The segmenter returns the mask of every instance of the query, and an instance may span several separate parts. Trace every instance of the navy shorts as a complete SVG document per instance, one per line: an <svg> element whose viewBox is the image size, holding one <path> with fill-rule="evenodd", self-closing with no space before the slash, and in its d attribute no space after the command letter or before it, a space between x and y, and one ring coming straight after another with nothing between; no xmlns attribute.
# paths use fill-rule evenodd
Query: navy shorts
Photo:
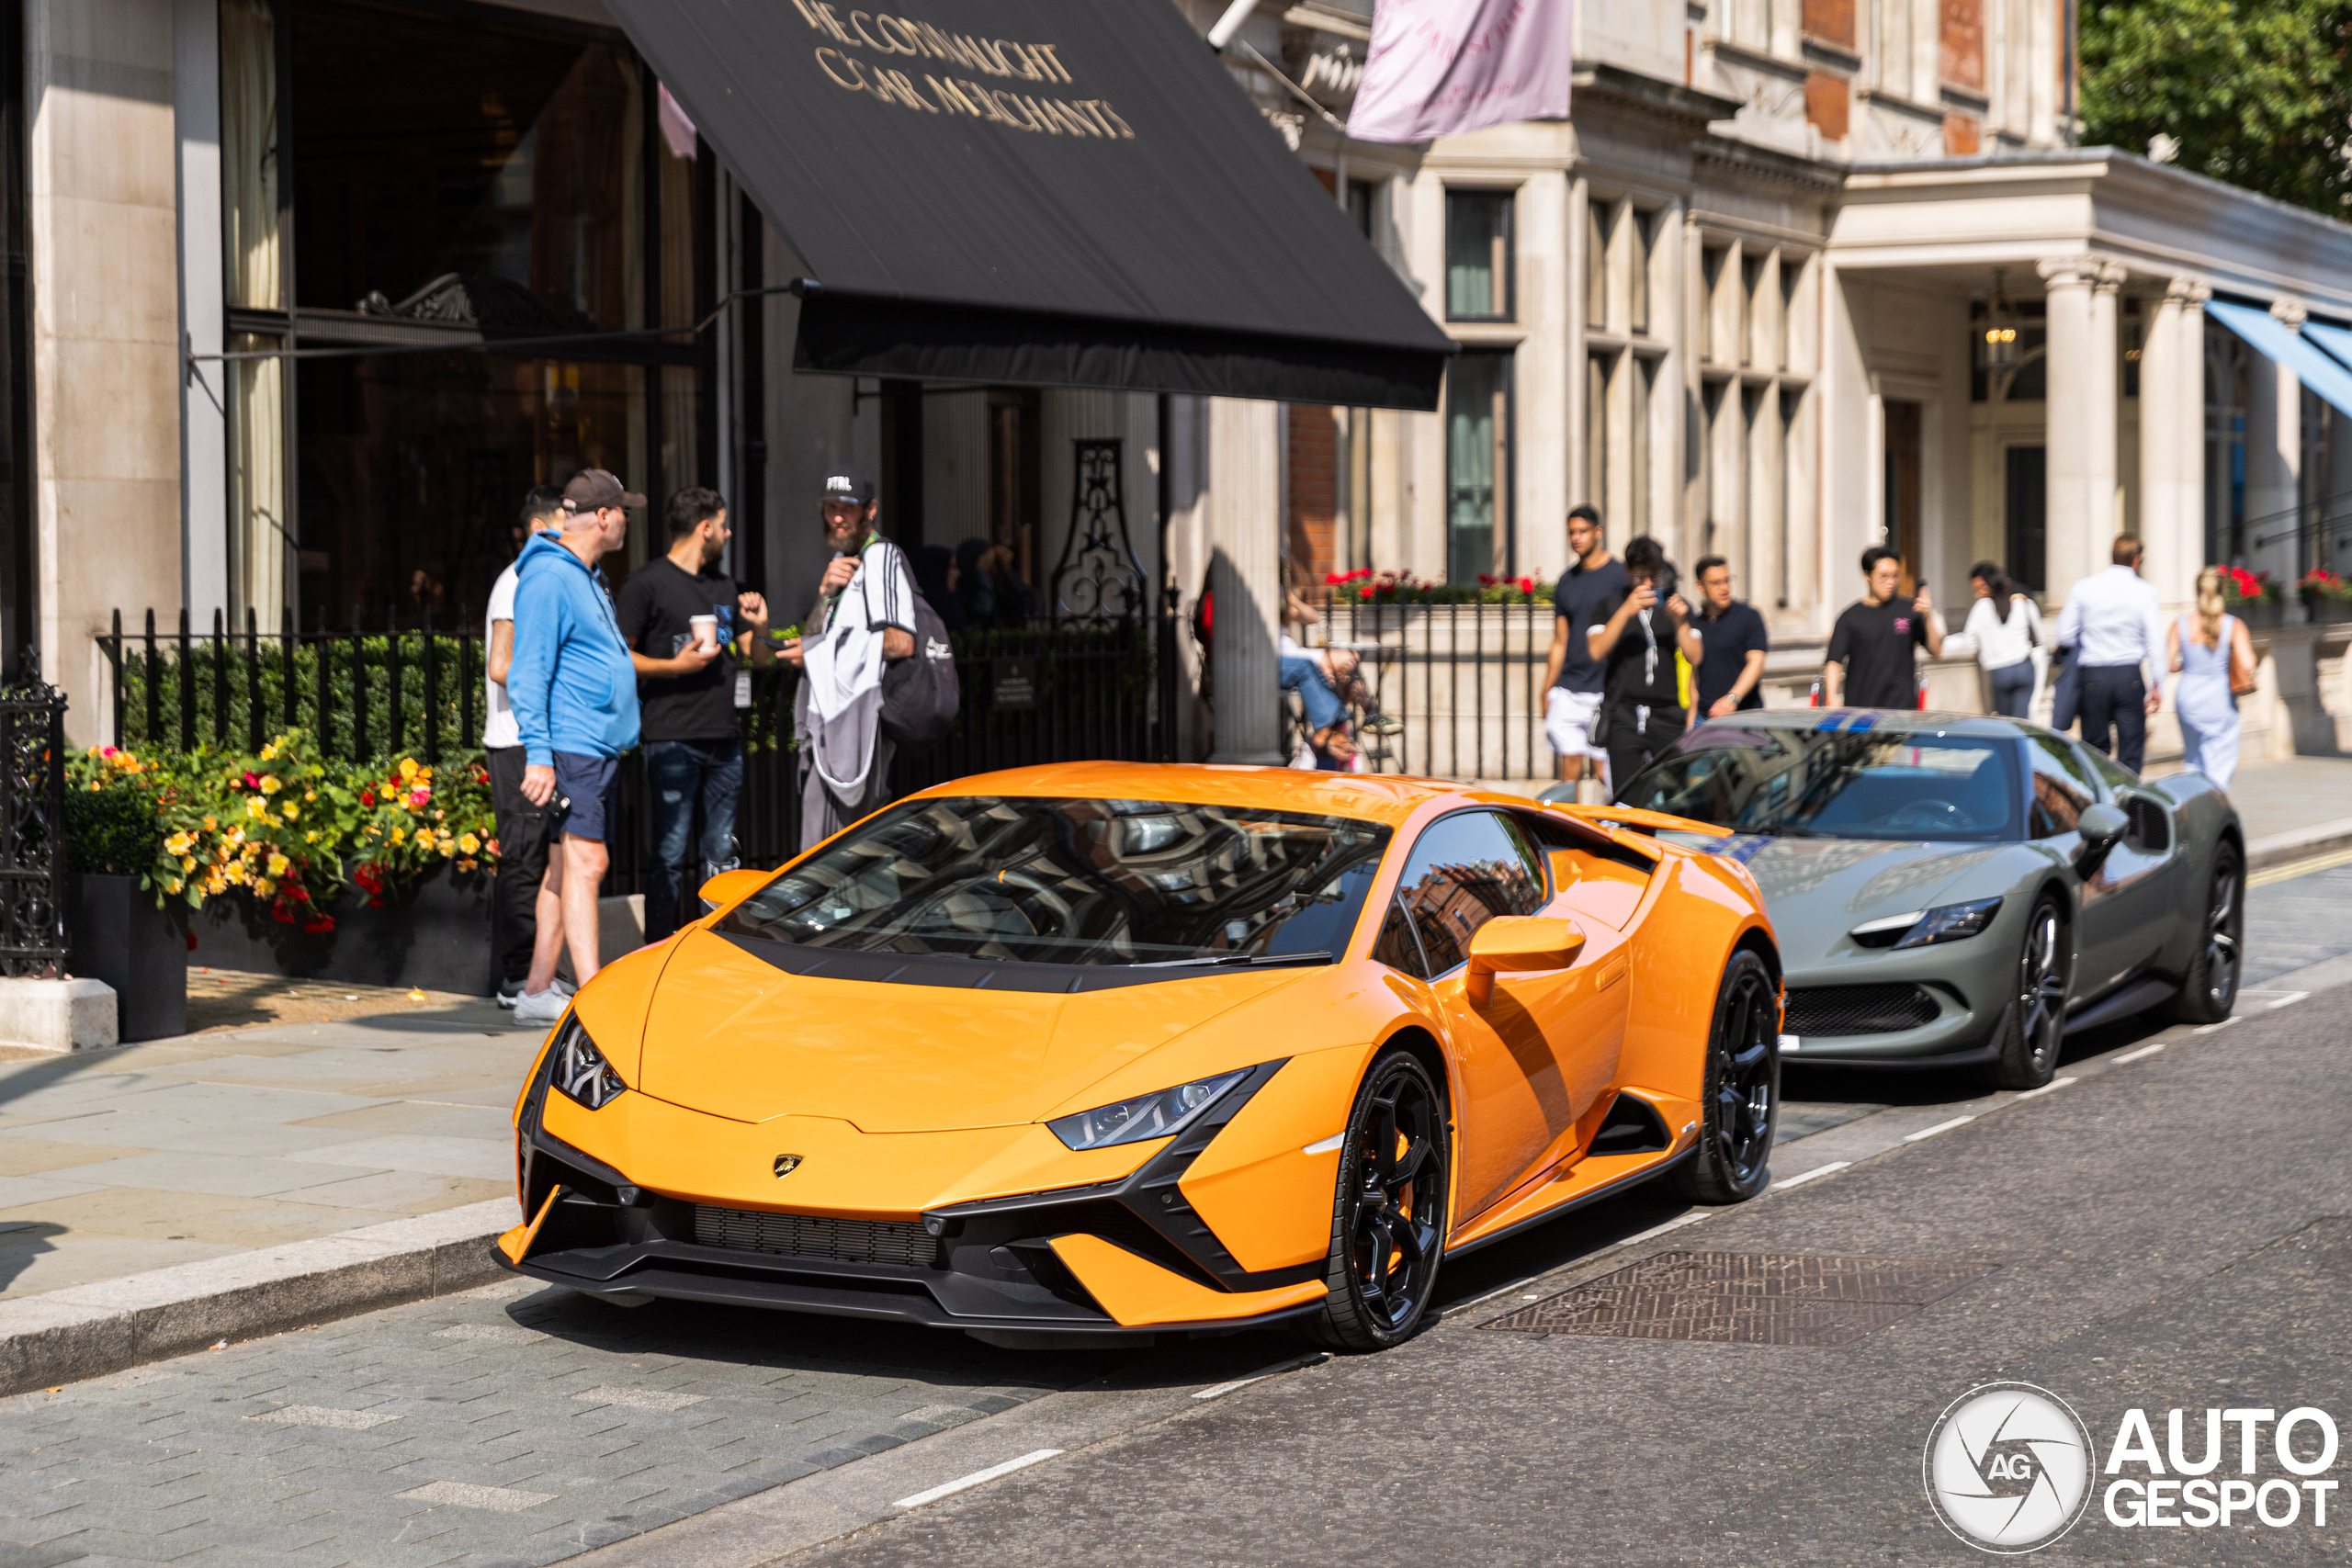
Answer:
<svg viewBox="0 0 2352 1568"><path fill-rule="evenodd" d="M552 826L557 832L602 842L607 838L606 822L618 769L618 759L558 752L552 754L557 784L552 807Z"/></svg>

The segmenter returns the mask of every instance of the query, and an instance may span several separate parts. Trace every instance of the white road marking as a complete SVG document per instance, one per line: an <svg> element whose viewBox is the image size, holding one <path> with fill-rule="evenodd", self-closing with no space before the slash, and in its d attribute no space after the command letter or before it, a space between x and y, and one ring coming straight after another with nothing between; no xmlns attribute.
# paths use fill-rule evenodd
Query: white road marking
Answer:
<svg viewBox="0 0 2352 1568"><path fill-rule="evenodd" d="M244 1419L290 1425L364 1431L401 1418L399 1415L306 1405L291 1405Z"/></svg>
<svg viewBox="0 0 2352 1568"><path fill-rule="evenodd" d="M1042 1449L899 1500L894 1506L902 1509L913 1509L1060 1455L1064 1450L1057 1449Z"/></svg>
<svg viewBox="0 0 2352 1568"><path fill-rule="evenodd" d="M1967 1123L1976 1119L1974 1114L1960 1116L1904 1136L1903 1142L1915 1142L1926 1139Z"/></svg>
<svg viewBox="0 0 2352 1568"><path fill-rule="evenodd" d="M1770 1190L1785 1190L1849 1168L1852 1161L1834 1161L1782 1179L1777 1179L1770 1184Z"/></svg>
<svg viewBox="0 0 2352 1568"><path fill-rule="evenodd" d="M1339 1150L1344 1142L1345 1133L1341 1132L1302 1148L1301 1153L1309 1156L1316 1156Z"/></svg>
<svg viewBox="0 0 2352 1568"><path fill-rule="evenodd" d="M2162 1052L2166 1048L2165 1043L2159 1042L2118 1056L2112 1059L2112 1065L2120 1065L2142 1059Z"/></svg>
<svg viewBox="0 0 2352 1568"><path fill-rule="evenodd" d="M2021 1092L2015 1096L2016 1100L2043 1095L2075 1083L2079 1080L2072 1077L2058 1078L2048 1084L2036 1089Z"/></svg>
<svg viewBox="0 0 2352 1568"><path fill-rule="evenodd" d="M2207 1034L2237 1023L2241 1021L2234 1016L2216 1023L2196 1029L2193 1032L2199 1035Z"/></svg>
<svg viewBox="0 0 2352 1568"><path fill-rule="evenodd" d="M2306 991L2299 991L2287 994L2267 1004L2267 1010L2274 1010L2287 1006L2305 998L2310 993Z"/></svg>
<svg viewBox="0 0 2352 1568"><path fill-rule="evenodd" d="M1319 1364L1330 1358L1326 1353L1316 1353L1272 1365L1247 1376L1195 1392L1192 1397L1197 1400L1216 1399L1259 1382L1291 1371Z"/></svg>

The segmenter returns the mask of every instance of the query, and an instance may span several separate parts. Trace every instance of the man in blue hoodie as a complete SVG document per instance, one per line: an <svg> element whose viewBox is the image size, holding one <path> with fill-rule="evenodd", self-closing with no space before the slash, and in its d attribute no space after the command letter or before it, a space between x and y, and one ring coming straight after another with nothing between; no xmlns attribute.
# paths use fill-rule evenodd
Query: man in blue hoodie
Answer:
<svg viewBox="0 0 2352 1568"><path fill-rule="evenodd" d="M626 541L627 508L647 504L607 470L587 469L574 475L564 489L562 531L533 536L517 562L514 649L507 678L507 694L526 757L521 792L537 806L553 804L552 823L560 836L550 849L550 872L560 878L564 933L578 984L584 985L599 969L598 888L607 870L606 823L619 758L639 739L636 674L598 560ZM514 1010L517 1023L552 1024L562 1017L567 999L554 988L552 949L540 949Z"/></svg>

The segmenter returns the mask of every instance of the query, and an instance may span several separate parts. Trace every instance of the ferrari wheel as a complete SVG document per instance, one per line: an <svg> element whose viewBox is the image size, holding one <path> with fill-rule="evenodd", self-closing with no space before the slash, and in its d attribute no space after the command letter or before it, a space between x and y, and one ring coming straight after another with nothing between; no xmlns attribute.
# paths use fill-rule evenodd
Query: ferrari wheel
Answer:
<svg viewBox="0 0 2352 1568"><path fill-rule="evenodd" d="M2243 910L2242 882L2237 851L2225 840L2216 850L2199 946L2170 1010L2177 1021L2201 1024L2217 1023L2232 1016L2238 989L2242 963Z"/></svg>
<svg viewBox="0 0 2352 1568"><path fill-rule="evenodd" d="M1315 1337L1340 1348L1374 1351L1399 1343L1416 1332L1432 1298L1444 1238L1450 1148L1443 1100L1424 1066L1408 1051L1395 1050L1379 1056L1360 1088L1344 1138L1328 1267L1326 1311L1311 1325Z"/></svg>
<svg viewBox="0 0 2352 1568"><path fill-rule="evenodd" d="M2001 1089L2036 1089L2052 1080L2058 1060L2069 987L2069 966L2063 914L2056 900L2046 897L2034 906L2022 944L2012 998L2003 1011L2000 1049L1991 1071L1994 1083Z"/></svg>
<svg viewBox="0 0 2352 1568"><path fill-rule="evenodd" d="M1725 1203L1750 1199L1764 1189L1777 1114L1780 1084L1778 991L1763 961L1745 948L1732 955L1719 987L1702 1094L1703 1111L1697 1150L1675 1169L1677 1182L1684 1195L1697 1201Z"/></svg>

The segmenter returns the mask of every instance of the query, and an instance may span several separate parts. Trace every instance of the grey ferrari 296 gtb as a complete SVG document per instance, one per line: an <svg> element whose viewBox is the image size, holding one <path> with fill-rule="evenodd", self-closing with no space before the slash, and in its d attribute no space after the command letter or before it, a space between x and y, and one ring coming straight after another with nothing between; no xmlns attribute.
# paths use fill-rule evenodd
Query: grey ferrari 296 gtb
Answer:
<svg viewBox="0 0 2352 1568"><path fill-rule="evenodd" d="M1744 862L1762 890L1784 954L1787 997L1782 1048L1790 1059L1890 1068L1982 1065L2000 1087L2031 1089L2052 1079L2064 1033L2164 1005L2181 1021L2218 1022L2233 1011L2241 967L2245 856L2242 826L2227 797L2200 773L2142 780L2098 751L2044 728L2009 719L1897 711L1808 709L1745 713L1699 725L1617 792L1616 805L1707 822L1717 833L1650 829Z"/></svg>

